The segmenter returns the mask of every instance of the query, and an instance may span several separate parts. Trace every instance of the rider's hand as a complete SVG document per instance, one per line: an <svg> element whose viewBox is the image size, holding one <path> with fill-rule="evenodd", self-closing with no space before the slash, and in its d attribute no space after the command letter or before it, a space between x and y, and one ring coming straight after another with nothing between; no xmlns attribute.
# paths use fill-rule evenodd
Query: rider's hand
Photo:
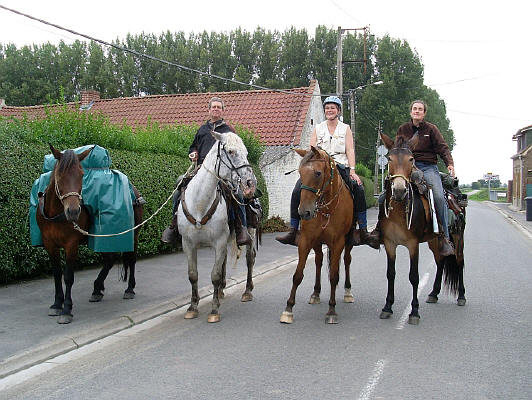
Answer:
<svg viewBox="0 0 532 400"><path fill-rule="evenodd" d="M449 174L453 177L455 177L455 173L454 166L452 165L450 165L446 168L448 168Z"/></svg>
<svg viewBox="0 0 532 400"><path fill-rule="evenodd" d="M196 161L198 158L198 152L196 151L192 151L194 152L189 153L189 155L188 155L191 161Z"/></svg>
<svg viewBox="0 0 532 400"><path fill-rule="evenodd" d="M353 181L354 179L360 186L362 183L360 178L355 172L355 170L351 169L350 170L350 177Z"/></svg>

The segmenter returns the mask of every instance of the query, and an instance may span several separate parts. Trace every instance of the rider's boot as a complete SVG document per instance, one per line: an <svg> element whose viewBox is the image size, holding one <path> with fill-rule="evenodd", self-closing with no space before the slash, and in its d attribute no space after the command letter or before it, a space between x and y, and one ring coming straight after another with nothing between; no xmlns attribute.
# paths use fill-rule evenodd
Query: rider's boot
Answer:
<svg viewBox="0 0 532 400"><path fill-rule="evenodd" d="M448 256L454 255L454 248L452 244L447 237L443 234L442 234L438 236L438 248L440 255L445 257Z"/></svg>
<svg viewBox="0 0 532 400"><path fill-rule="evenodd" d="M296 246L298 245L299 233L298 229L294 227L291 227L289 231L285 234L280 236L276 236L275 239L281 243Z"/></svg>
<svg viewBox="0 0 532 400"><path fill-rule="evenodd" d="M177 245L180 238L180 236L178 232L177 223L177 215L173 214L172 220L170 226L165 229L162 234L161 240L165 243L173 245Z"/></svg>
<svg viewBox="0 0 532 400"><path fill-rule="evenodd" d="M248 231L246 226L244 226L239 222L237 217L237 220L235 224L235 228L236 240L238 246L247 245L251 245L252 243L252 239Z"/></svg>
<svg viewBox="0 0 532 400"><path fill-rule="evenodd" d="M377 228L376 226L375 230L370 233L369 234L366 227L359 229L360 243L361 244L365 244L375 249L379 249L380 247L380 235L378 230L377 232Z"/></svg>

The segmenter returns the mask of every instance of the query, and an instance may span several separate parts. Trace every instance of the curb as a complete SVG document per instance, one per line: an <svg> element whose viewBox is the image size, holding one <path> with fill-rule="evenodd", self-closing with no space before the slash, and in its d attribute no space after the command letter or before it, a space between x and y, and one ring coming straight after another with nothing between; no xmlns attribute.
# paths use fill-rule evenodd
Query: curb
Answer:
<svg viewBox="0 0 532 400"><path fill-rule="evenodd" d="M16 354L6 359L0 363L0 380L16 373L47 361L51 359L82 347L117 333L131 328L142 323L190 304L190 294L179 296L171 300L133 312L129 315L124 315L95 326L80 334L73 337L63 337L56 340L51 343L30 349L21 353ZM287 256L278 260L254 267L253 278L259 277L270 271L280 268L298 260L297 256ZM226 290L247 280L247 271L234 277L227 278ZM199 289L200 300L213 294L210 285Z"/></svg>
<svg viewBox="0 0 532 400"><path fill-rule="evenodd" d="M532 230L527 226L522 223L522 222L515 218L504 210L496 205L488 201L487 203L489 207L497 211L505 217L508 221L525 234L528 238L528 239L532 240Z"/></svg>

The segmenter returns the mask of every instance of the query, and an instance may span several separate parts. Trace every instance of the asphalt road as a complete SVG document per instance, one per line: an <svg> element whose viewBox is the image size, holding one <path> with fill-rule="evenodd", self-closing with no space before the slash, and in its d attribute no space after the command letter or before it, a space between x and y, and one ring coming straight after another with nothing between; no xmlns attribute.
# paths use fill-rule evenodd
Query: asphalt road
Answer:
<svg viewBox="0 0 532 400"><path fill-rule="evenodd" d="M253 303L239 302L243 284L232 287L221 306L222 322L209 325L206 320L210 308L209 299L203 300L198 320L183 320L184 309L176 310L0 381L0 398L13 399L228 399L532 399L530 376L532 347L531 278L532 242L495 210L481 203L469 202L466 234L466 307L457 307L455 298L443 295L437 305L424 302L434 280L435 266L427 246L421 245L420 268L421 323L417 326L407 325L404 316L410 310L411 288L408 278L408 259L406 250L401 248L398 253L394 314L391 320L380 320L378 316L386 297L386 255L366 247L353 249L352 281L355 304L341 303L342 288L337 293L339 325L324 324L329 291L326 268L322 273L322 304L316 305L306 304L313 287L313 264L309 262L294 307L295 322L291 325L279 324L279 318L289 294L295 263L291 263L256 278Z"/></svg>

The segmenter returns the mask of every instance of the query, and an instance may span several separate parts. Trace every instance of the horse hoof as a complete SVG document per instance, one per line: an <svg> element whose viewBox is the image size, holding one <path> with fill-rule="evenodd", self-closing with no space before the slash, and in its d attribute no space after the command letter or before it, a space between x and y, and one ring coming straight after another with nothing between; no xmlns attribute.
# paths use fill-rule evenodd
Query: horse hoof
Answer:
<svg viewBox="0 0 532 400"><path fill-rule="evenodd" d="M380 315L380 319L389 319L392 315L394 313L386 311L382 311Z"/></svg>
<svg viewBox="0 0 532 400"><path fill-rule="evenodd" d="M336 315L326 315L325 322L325 323L330 324L338 324L338 316Z"/></svg>
<svg viewBox="0 0 532 400"><path fill-rule="evenodd" d="M408 319L408 323L412 325L418 325L421 317L417 316L410 315Z"/></svg>
<svg viewBox="0 0 532 400"><path fill-rule="evenodd" d="M89 302L100 302L103 298L103 294L92 294L92 295L89 300Z"/></svg>
<svg viewBox="0 0 532 400"><path fill-rule="evenodd" d="M135 293L133 292L125 292L123 296L123 299L129 300L130 299L134 299L135 297Z"/></svg>
<svg viewBox="0 0 532 400"><path fill-rule="evenodd" d="M354 303L354 296L351 294L347 294L349 295L344 295L344 303Z"/></svg>
<svg viewBox="0 0 532 400"><path fill-rule="evenodd" d="M248 302L253 300L253 295L250 293L243 293L241 298L241 302Z"/></svg>
<svg viewBox="0 0 532 400"><path fill-rule="evenodd" d="M465 306L466 302L466 299L465 298L461 298L457 300L457 305L460 306Z"/></svg>
<svg viewBox="0 0 532 400"><path fill-rule="evenodd" d="M207 323L215 323L220 322L221 318L220 314L214 314L212 313L208 315Z"/></svg>
<svg viewBox="0 0 532 400"><path fill-rule="evenodd" d="M60 315L62 310L61 309L53 308L49 308L48 312L48 316L58 316Z"/></svg>
<svg viewBox="0 0 532 400"><path fill-rule="evenodd" d="M199 313L197 310L191 310L187 311L184 317L184 319L193 319L198 317Z"/></svg>
<svg viewBox="0 0 532 400"><path fill-rule="evenodd" d="M438 302L438 298L435 296L430 296L430 294L427 298L426 303L436 303Z"/></svg>
<svg viewBox="0 0 532 400"><path fill-rule="evenodd" d="M73 315L65 314L61 314L63 315L60 315L57 321L58 324L67 324L71 323L73 319Z"/></svg>
<svg viewBox="0 0 532 400"><path fill-rule="evenodd" d="M320 302L320 297L317 295L311 295L311 296L308 303L311 304L320 304L321 300Z"/></svg>
<svg viewBox="0 0 532 400"><path fill-rule="evenodd" d="M288 324L292 324L294 320L293 315L293 313L291 312L284 311L281 316L280 321L282 323Z"/></svg>

